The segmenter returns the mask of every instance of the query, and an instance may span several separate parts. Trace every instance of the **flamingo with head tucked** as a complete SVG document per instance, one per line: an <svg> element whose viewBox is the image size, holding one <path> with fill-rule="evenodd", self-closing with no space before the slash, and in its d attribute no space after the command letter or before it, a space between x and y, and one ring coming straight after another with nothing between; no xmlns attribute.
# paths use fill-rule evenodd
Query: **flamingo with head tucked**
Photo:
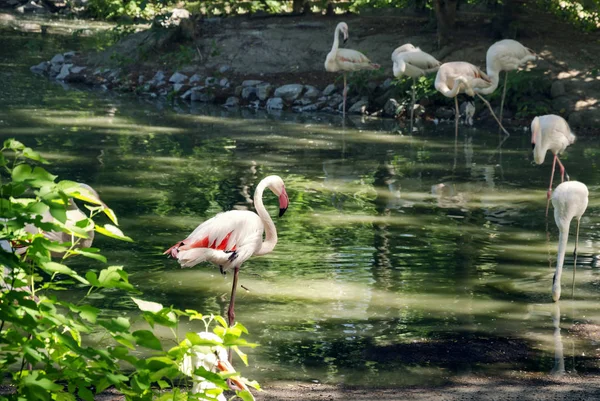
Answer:
<svg viewBox="0 0 600 401"><path fill-rule="evenodd" d="M241 264L252 256L259 256L271 253L277 243L278 238L275 226L263 203L262 198L265 188L269 188L279 199L280 218L288 208L289 200L283 180L279 176L273 175L262 179L254 192L254 203L256 212L234 210L220 213L199 225L187 238L179 242L163 253L177 259L181 267L190 267L202 262L207 261L219 266L222 272L234 268L234 273L230 303L228 310L229 325L233 326L235 319L234 306L239 271ZM263 233L267 234L263 242Z"/></svg>
<svg viewBox="0 0 600 401"><path fill-rule="evenodd" d="M516 70L530 61L535 61L537 57L534 51L524 46L520 42L510 39L505 39L497 42L490 46L486 54L486 62L487 74L491 80L491 86L479 89L478 92L485 95L493 93L499 85L499 77L501 72L505 70L505 76L502 96L501 98L500 115L499 119L502 120L504 102L506 94L508 75L509 71Z"/></svg>
<svg viewBox="0 0 600 401"><path fill-rule="evenodd" d="M372 63L363 53L351 49L339 48L339 37L340 31L344 36L344 43L348 38L348 25L344 22L340 22L335 29L333 45L331 50L326 57L325 66L326 71L331 72L335 72L342 71L344 79L343 102L343 115L345 118L347 90L346 73L349 72L363 70L375 70L380 68L379 64Z"/></svg>
<svg viewBox="0 0 600 401"><path fill-rule="evenodd" d="M458 120L460 115L457 97L458 93L464 93L472 97L476 95L486 104L492 115L506 135L510 136L496 116L487 100L480 95L477 90L483 88L488 88L491 84L491 80L486 74L477 67L467 62L449 62L441 65L438 70L435 82L435 88L446 97L455 98L455 135L458 136Z"/></svg>
<svg viewBox="0 0 600 401"><path fill-rule="evenodd" d="M554 213L555 221L559 229L559 240L556 270L553 278L552 293L552 298L555 302L560 299L561 291L561 278L568 239L570 223L574 217L577 221L576 242L575 241L574 256L573 285L573 289L574 287L576 262L580 220L586 209L588 204L588 189L586 185L580 182L574 181L568 181L558 185L552 196L552 202L554 209Z"/></svg>
<svg viewBox="0 0 600 401"><path fill-rule="evenodd" d="M554 155L550 183L547 194L547 200L546 215L547 217L552 188L552 184L556 163L558 163L561 173L561 182L564 182L565 168L558 158L558 155L563 153L566 148L575 141L576 137L571 131L567 122L561 117L557 115L546 115L535 117L532 122L531 127L532 136L531 140L535 163L539 165L543 163L547 152L549 149Z"/></svg>
<svg viewBox="0 0 600 401"><path fill-rule="evenodd" d="M393 75L398 78L404 75L411 77L413 81L412 88L412 99L410 121L410 130L412 133L413 125L413 120L415 100L415 93L416 79L429 73L437 71L441 63L432 56L409 43L401 46L395 49L391 56L393 63Z"/></svg>

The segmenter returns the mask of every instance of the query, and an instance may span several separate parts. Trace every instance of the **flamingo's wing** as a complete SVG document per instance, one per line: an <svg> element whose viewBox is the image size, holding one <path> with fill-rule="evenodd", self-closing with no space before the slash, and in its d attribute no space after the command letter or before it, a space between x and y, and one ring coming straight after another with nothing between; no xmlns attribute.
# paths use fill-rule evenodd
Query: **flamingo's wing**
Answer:
<svg viewBox="0 0 600 401"><path fill-rule="evenodd" d="M217 215L201 224L184 240L178 243L165 252L178 259L182 267L189 267L204 261L208 261L227 269L235 265L240 265L261 247L264 226L259 216L255 213L247 211L230 211Z"/></svg>
<svg viewBox="0 0 600 401"><path fill-rule="evenodd" d="M355 50L349 49L338 49L336 55L336 59L337 63L341 68L339 69L346 71L354 71L368 69L376 69L380 66L374 63L373 63L363 54Z"/></svg>

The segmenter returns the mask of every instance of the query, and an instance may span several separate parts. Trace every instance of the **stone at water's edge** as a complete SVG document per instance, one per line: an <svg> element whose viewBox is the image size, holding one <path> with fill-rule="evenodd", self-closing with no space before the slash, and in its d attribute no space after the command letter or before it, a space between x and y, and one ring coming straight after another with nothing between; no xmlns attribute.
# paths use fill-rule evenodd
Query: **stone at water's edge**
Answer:
<svg viewBox="0 0 600 401"><path fill-rule="evenodd" d="M61 68L60 72L56 77L57 80L63 80L69 75L70 71L70 68L74 65L72 64L63 64Z"/></svg>
<svg viewBox="0 0 600 401"><path fill-rule="evenodd" d="M288 84L280 87L275 90L274 95L275 97L279 97L283 99L288 102L291 102L297 99L302 93L304 89L304 85L298 84Z"/></svg>
<svg viewBox="0 0 600 401"><path fill-rule="evenodd" d="M395 100L395 99L391 98L385 103L383 110L384 115L388 117L392 117L394 118L398 115L400 107L399 103Z"/></svg>
<svg viewBox="0 0 600 401"><path fill-rule="evenodd" d="M352 105L348 111L349 114L365 114L369 104L368 98L363 98Z"/></svg>
<svg viewBox="0 0 600 401"><path fill-rule="evenodd" d="M256 91L258 98L262 101L264 101L268 99L273 93L273 87L271 84L267 83L262 83L256 87L257 93Z"/></svg>
<svg viewBox="0 0 600 401"><path fill-rule="evenodd" d="M239 98L235 97L231 96L233 97L228 97L224 105L223 106L227 108L231 108L238 107L239 105Z"/></svg>
<svg viewBox="0 0 600 401"><path fill-rule="evenodd" d="M175 84L180 84L186 81L188 78L187 76L181 73L177 72L176 72L169 78L169 82Z"/></svg>
<svg viewBox="0 0 600 401"><path fill-rule="evenodd" d="M336 86L333 84L329 84L323 91L323 95L328 96L329 96L336 92L337 90Z"/></svg>
<svg viewBox="0 0 600 401"><path fill-rule="evenodd" d="M283 109L284 105L283 99L279 97L275 97L273 98L269 98L266 104L267 111L268 110L272 109L276 110L280 110Z"/></svg>
<svg viewBox="0 0 600 401"><path fill-rule="evenodd" d="M241 87L255 86L260 84L264 81L256 80L244 80L242 83Z"/></svg>

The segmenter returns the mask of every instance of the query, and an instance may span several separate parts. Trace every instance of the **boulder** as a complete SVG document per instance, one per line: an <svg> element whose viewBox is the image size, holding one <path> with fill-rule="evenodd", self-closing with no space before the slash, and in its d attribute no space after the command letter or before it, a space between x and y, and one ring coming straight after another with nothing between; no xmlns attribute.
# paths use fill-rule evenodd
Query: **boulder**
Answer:
<svg viewBox="0 0 600 401"><path fill-rule="evenodd" d="M300 84L288 84L280 87L275 90L274 94L275 98L280 97L287 102L291 102L297 99L302 93L304 89L304 86Z"/></svg>
<svg viewBox="0 0 600 401"><path fill-rule="evenodd" d="M250 87L258 85L262 83L262 81L258 80L246 80L242 82L242 87Z"/></svg>
<svg viewBox="0 0 600 401"><path fill-rule="evenodd" d="M189 82L191 84L195 84L203 80L202 79L198 74L197 74L195 74L190 77Z"/></svg>
<svg viewBox="0 0 600 401"><path fill-rule="evenodd" d="M65 59L63 54L56 54L50 61L51 64L60 64L64 63Z"/></svg>
<svg viewBox="0 0 600 401"><path fill-rule="evenodd" d="M224 88L228 88L230 87L230 83L228 79L227 78L223 78L219 81L219 85Z"/></svg>
<svg viewBox="0 0 600 401"><path fill-rule="evenodd" d="M240 102L240 101L238 97L231 96L230 98L229 96L223 106L227 108L231 108L238 107Z"/></svg>
<svg viewBox="0 0 600 401"><path fill-rule="evenodd" d="M70 68L74 65L70 64L63 64L59 74L56 77L57 80L65 80L65 78L69 75L70 71Z"/></svg>
<svg viewBox="0 0 600 401"><path fill-rule="evenodd" d="M362 99L353 104L348 111L349 114L366 114L366 111L369 105L368 98L362 98Z"/></svg>
<svg viewBox="0 0 600 401"><path fill-rule="evenodd" d="M253 100L257 99L257 88L249 86L247 86L242 88L241 95L242 99L249 101L253 101Z"/></svg>
<svg viewBox="0 0 600 401"><path fill-rule="evenodd" d="M169 82L175 84L181 84L187 80L188 78L186 75L178 72L176 72L169 78Z"/></svg>
<svg viewBox="0 0 600 401"><path fill-rule="evenodd" d="M165 84L166 84L165 79L165 75L163 71L158 71L150 81L148 81L148 84L155 87L159 87Z"/></svg>
<svg viewBox="0 0 600 401"><path fill-rule="evenodd" d="M273 87L271 84L267 83L262 83L256 87L257 92L256 92L259 99L263 101L267 100L272 94L273 92Z"/></svg>
<svg viewBox="0 0 600 401"><path fill-rule="evenodd" d="M329 84L323 91L323 95L325 96L329 96L337 92L337 89L335 85L333 84Z"/></svg>
<svg viewBox="0 0 600 401"><path fill-rule="evenodd" d="M384 116L392 117L395 118L398 114L400 110L400 105L395 99L391 98L384 104L383 111Z"/></svg>
<svg viewBox="0 0 600 401"><path fill-rule="evenodd" d="M304 88L305 90L304 97L313 100L318 98L321 96L321 92L315 87L311 85L305 85Z"/></svg>
<svg viewBox="0 0 600 401"><path fill-rule="evenodd" d="M190 99L193 102L199 102L210 103L214 101L215 99L215 95L214 93L205 91L203 87L193 87Z"/></svg>
<svg viewBox="0 0 600 401"><path fill-rule="evenodd" d="M41 74L45 73L49 70L50 66L50 63L46 61L42 62L37 65L30 67L30 70L34 73Z"/></svg>
<svg viewBox="0 0 600 401"><path fill-rule="evenodd" d="M226 72L230 71L231 67L228 65L223 65L219 67L218 71L222 74L226 73Z"/></svg>
<svg viewBox="0 0 600 401"><path fill-rule="evenodd" d="M280 110L284 108L284 103L282 98L280 97L274 97L268 99L266 105L267 110Z"/></svg>

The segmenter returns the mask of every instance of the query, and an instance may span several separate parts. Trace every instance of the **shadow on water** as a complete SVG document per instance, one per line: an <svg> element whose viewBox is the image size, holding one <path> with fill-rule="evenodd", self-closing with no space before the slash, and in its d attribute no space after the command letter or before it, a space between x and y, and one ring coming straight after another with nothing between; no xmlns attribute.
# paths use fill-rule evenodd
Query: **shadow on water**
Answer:
<svg viewBox="0 0 600 401"><path fill-rule="evenodd" d="M50 170L61 178L88 182L119 215L122 230L137 241L133 245L98 237L96 243L114 264L124 264L146 299L209 313L223 313L232 279L207 266L184 270L162 255L164 249L187 235L197 224L216 213L231 209L252 209L252 195L258 180L271 173L284 177L291 204L284 218L276 221L280 241L274 253L245 263L239 280L250 291L240 291L236 314L261 346L251 351L252 377L272 379L306 379L345 383L402 385L442 382L453 376L469 373L508 375L514 372L589 372L598 370L594 333L600 322L600 275L591 266L600 241L599 186L590 185L590 205L582 220L576 298L562 315L549 299L553 268L557 231L551 222L547 243L544 210L548 166L532 166L528 135L516 132L499 147L497 132L462 127L455 145L453 125L420 126L413 136L402 136L395 121L352 117L342 126L340 115L268 113L246 109L231 111L206 105L170 104L79 89L67 90L29 72L28 68L70 44L67 39L43 42L41 52L26 49L31 36L16 35L7 51L0 51L0 62L12 68L0 70L0 79L8 83L0 98L0 137L15 136L53 161ZM595 140L582 138L563 157L573 178L591 184L600 181ZM93 299L106 313L136 313L130 299L117 296ZM277 200L266 194L264 203L274 216ZM73 260L74 267L94 262Z"/></svg>

